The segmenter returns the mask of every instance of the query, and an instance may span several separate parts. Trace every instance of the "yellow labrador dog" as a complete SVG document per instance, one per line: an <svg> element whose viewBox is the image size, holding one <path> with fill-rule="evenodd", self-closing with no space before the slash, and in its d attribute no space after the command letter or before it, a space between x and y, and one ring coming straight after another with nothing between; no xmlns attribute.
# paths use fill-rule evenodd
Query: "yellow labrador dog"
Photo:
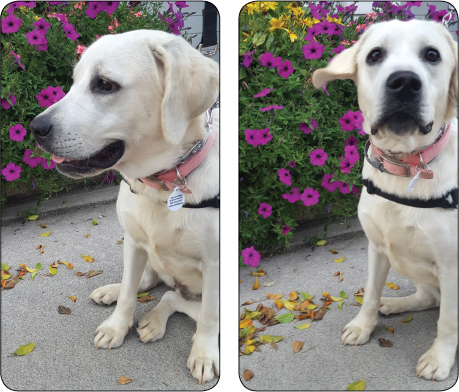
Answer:
<svg viewBox="0 0 459 392"><path fill-rule="evenodd" d="M359 345L367 342L378 321L378 310L385 315L408 311L415 311L440 306L437 336L432 346L419 360L416 368L417 376L435 380L446 379L454 363L458 337L457 322L457 266L458 262L457 241L457 128L456 108L457 104L457 47L446 28L439 23L413 20L408 22L393 21L372 25L355 45L336 56L327 67L314 72L313 83L317 89L333 79L352 79L357 87L359 105L364 117L363 129L370 136L371 144L366 147L366 158L362 174L364 186L358 209L359 218L369 241L369 274L362 308L356 317L344 327L342 344ZM390 267L413 280L417 290L415 294L401 298L381 298L381 293Z"/></svg>
<svg viewBox="0 0 459 392"><path fill-rule="evenodd" d="M176 289L166 293L158 305L138 322L137 331L143 343L163 338L168 317L177 311L185 313L198 322L187 366L201 384L219 374L219 175L218 110L213 110L213 120L208 120L209 110L218 96L219 70L217 63L203 56L182 38L164 32L141 30L117 35L104 36L89 47L75 67L73 84L67 96L32 120L30 127L42 148L51 153L59 171L74 178L96 175L109 168L120 172L126 181L121 183L116 212L124 231L124 266L122 282L98 288L89 297L98 304L109 304L118 301L113 314L97 328L94 341L96 348L112 349L120 346L133 323L137 292L147 290L161 281Z"/></svg>

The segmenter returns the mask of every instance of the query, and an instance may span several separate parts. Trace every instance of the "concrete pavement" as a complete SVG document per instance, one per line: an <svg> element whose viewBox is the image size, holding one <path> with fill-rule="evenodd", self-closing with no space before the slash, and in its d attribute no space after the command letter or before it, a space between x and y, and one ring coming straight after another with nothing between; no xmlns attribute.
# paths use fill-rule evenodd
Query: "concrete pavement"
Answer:
<svg viewBox="0 0 459 392"><path fill-rule="evenodd" d="M277 344L277 351L268 346L260 346L260 351L240 358L240 375L246 368L255 374L249 381L242 381L249 390L345 390L350 383L362 380L366 381L366 390L447 390L457 381L457 362L446 380L439 382L426 381L415 376L415 367L420 356L430 348L436 335L436 325L439 313L438 309L387 316L379 315L379 323L367 344L355 347L340 345L341 330L358 312L360 307L349 305L355 302L353 293L365 286L367 275L367 239L360 230L352 235L331 237L325 246L317 247L312 251L310 247L294 248L293 252L263 258L258 266L268 273L259 279L262 287L258 290L252 290L255 279L251 274L252 268L240 268L240 304L250 300L261 301L264 306L273 307L273 301L267 299L264 293L283 294L286 299L290 292L301 290L313 295L316 304L321 305L321 293L325 291L337 298L342 290L348 295L340 311L334 302L322 320L315 321L305 320L272 326L259 333L286 337ZM395 290L384 287L382 296L397 297L412 294L415 290L410 280L391 271L387 282L395 282L401 289ZM304 346L298 353L293 354L292 341L304 341ZM379 347L378 338L390 339L394 347ZM293 327L301 323L311 323L311 328L300 330ZM245 308L255 310L258 303L239 308L242 314ZM400 323L412 313L412 321L406 324ZM342 263L334 263L334 258L347 257ZM278 316L287 312L286 308L275 310ZM338 271L342 272L343 281L333 274ZM386 326L394 328L394 335L387 331ZM330 246L339 252L335 255L330 253ZM264 282L275 283L270 287L263 287ZM255 319L254 324L257 328L263 326Z"/></svg>
<svg viewBox="0 0 459 392"><path fill-rule="evenodd" d="M2 262L10 265L13 272L22 263L33 269L39 261L43 266L32 282L30 272L13 289L1 291L1 331L2 335L1 356L1 376L6 386L13 390L208 390L216 384L216 379L200 387L186 367L186 362L192 346L191 340L196 328L196 323L184 314L175 314L169 320L165 336L159 341L147 344L141 343L134 329L129 332L122 347L110 351L93 348L93 334L98 325L113 313L114 306L101 306L89 301L89 295L98 286L121 282L123 245L116 243L124 238L115 210L116 187L112 187L104 194L72 193L53 200L55 207L44 205L38 221L21 224L21 220L16 218L17 211L5 212L2 222ZM138 303L135 315L135 322L156 305L168 288L162 285L150 291L157 300L143 304ZM18 347L31 342L35 343L35 350L23 357L11 355ZM56 276L47 276L49 265L58 260L73 263L73 271L59 263ZM88 279L84 276L78 277L76 273L90 270L104 270L101 274ZM71 315L58 314L59 304L71 308ZM129 384L121 385L116 382L121 375L134 380ZM91 255L96 261L89 263L83 260L80 254ZM41 238L40 234L52 230L51 235ZM44 254L35 248L39 245L44 245ZM39 220L48 226L41 230ZM93 218L100 223L96 226L92 225ZM75 304L70 300L71 295L76 296ZM17 206L18 212L27 205Z"/></svg>

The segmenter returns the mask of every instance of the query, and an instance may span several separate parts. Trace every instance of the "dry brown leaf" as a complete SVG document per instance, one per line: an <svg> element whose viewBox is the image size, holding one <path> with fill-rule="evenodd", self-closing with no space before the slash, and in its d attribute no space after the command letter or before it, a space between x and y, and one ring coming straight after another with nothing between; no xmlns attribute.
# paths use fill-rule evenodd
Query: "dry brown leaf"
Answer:
<svg viewBox="0 0 459 392"><path fill-rule="evenodd" d="M243 379L246 381L250 380L253 376L255 374L251 371L247 369L245 369L243 373Z"/></svg>
<svg viewBox="0 0 459 392"><path fill-rule="evenodd" d="M103 270L99 270L95 271L91 270L88 272L87 279L100 274L104 271Z"/></svg>
<svg viewBox="0 0 459 392"><path fill-rule="evenodd" d="M268 299L275 300L281 299L282 298L282 294L273 294L265 293L265 295L266 295Z"/></svg>
<svg viewBox="0 0 459 392"><path fill-rule="evenodd" d="M5 280L1 281L2 287L4 289L9 289L14 288L17 283L19 280L19 274L12 279L8 281L9 280Z"/></svg>
<svg viewBox="0 0 459 392"><path fill-rule="evenodd" d="M86 275L88 273L77 272L76 273L79 277L82 276Z"/></svg>
<svg viewBox="0 0 459 392"><path fill-rule="evenodd" d="M90 233L89 233L84 237L89 238L90 237Z"/></svg>
<svg viewBox="0 0 459 392"><path fill-rule="evenodd" d="M254 302L255 301L252 300L244 302L241 306L244 306L253 304Z"/></svg>
<svg viewBox="0 0 459 392"><path fill-rule="evenodd" d="M126 378L125 376L120 376L118 380L116 381L120 384L124 385L130 383L133 379L130 378Z"/></svg>
<svg viewBox="0 0 459 392"><path fill-rule="evenodd" d="M279 299L277 300L275 300L274 303L277 308L280 309L283 307L283 304L281 300Z"/></svg>
<svg viewBox="0 0 459 392"><path fill-rule="evenodd" d="M144 297L138 298L138 301L142 303L144 303L155 300L156 298L152 296L148 296Z"/></svg>
<svg viewBox="0 0 459 392"><path fill-rule="evenodd" d="M61 314L71 314L71 309L62 305L61 305L59 306L58 307L58 313Z"/></svg>
<svg viewBox="0 0 459 392"><path fill-rule="evenodd" d="M294 341L293 343L292 341L293 351L295 355L302 347L303 347L304 343L303 341Z"/></svg>
<svg viewBox="0 0 459 392"><path fill-rule="evenodd" d="M385 285L390 289L394 290L398 290L401 288L398 285L392 282L385 282Z"/></svg>
<svg viewBox="0 0 459 392"><path fill-rule="evenodd" d="M256 277L255 282L252 288L252 290L258 290L260 288L260 284L258 280L258 277Z"/></svg>
<svg viewBox="0 0 459 392"><path fill-rule="evenodd" d="M323 319L324 316L327 310L326 307L327 305L324 304L320 309L313 313L313 320L319 320Z"/></svg>
<svg viewBox="0 0 459 392"><path fill-rule="evenodd" d="M388 340L389 339L379 338L378 341L379 341L379 345L382 347L393 347L393 345L392 341Z"/></svg>
<svg viewBox="0 0 459 392"><path fill-rule="evenodd" d="M290 291L289 298L292 302L293 301L297 300L299 296L297 292L292 291L291 293Z"/></svg>
<svg viewBox="0 0 459 392"><path fill-rule="evenodd" d="M67 266L69 269L73 269L73 265L71 263L64 261L60 261L60 260L56 263L61 264L63 264Z"/></svg>
<svg viewBox="0 0 459 392"><path fill-rule="evenodd" d="M390 333L394 334L394 329L391 327L385 327Z"/></svg>

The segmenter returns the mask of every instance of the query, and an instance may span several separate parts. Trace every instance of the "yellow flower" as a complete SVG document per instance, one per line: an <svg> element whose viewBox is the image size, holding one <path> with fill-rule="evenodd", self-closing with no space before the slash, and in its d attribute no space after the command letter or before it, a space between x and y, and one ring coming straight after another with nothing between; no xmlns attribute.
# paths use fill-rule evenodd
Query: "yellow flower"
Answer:
<svg viewBox="0 0 459 392"><path fill-rule="evenodd" d="M23 11L21 12L28 13L29 12L27 8L23 6L18 7Z"/></svg>
<svg viewBox="0 0 459 392"><path fill-rule="evenodd" d="M37 16L34 16L35 21L36 20L37 20L41 19Z"/></svg>
<svg viewBox="0 0 459 392"><path fill-rule="evenodd" d="M303 26L306 26L310 28L311 27L315 24L311 18L305 18L303 21Z"/></svg>
<svg viewBox="0 0 459 392"><path fill-rule="evenodd" d="M247 38L250 36L252 36L253 38L254 32L255 31L251 31L250 34L243 32L243 34L245 37L245 39L243 39L243 42L247 42Z"/></svg>
<svg viewBox="0 0 459 392"><path fill-rule="evenodd" d="M284 30L287 31L289 37L291 41L292 42L296 42L294 41L298 38L297 36L294 32L290 31L287 29Z"/></svg>
<svg viewBox="0 0 459 392"><path fill-rule="evenodd" d="M261 5L262 8L268 10L270 9L275 10L277 9L277 2L262 2Z"/></svg>
<svg viewBox="0 0 459 392"><path fill-rule="evenodd" d="M343 26L345 25L342 23L341 22L341 17L338 18L340 19L330 17L328 14L326 19L330 22L339 24Z"/></svg>
<svg viewBox="0 0 459 392"><path fill-rule="evenodd" d="M283 23L282 20L274 18L273 17L270 21L270 23L272 27L269 28L269 30L271 33L276 29L282 29L284 25L284 21Z"/></svg>
<svg viewBox="0 0 459 392"><path fill-rule="evenodd" d="M247 4L245 7L246 10L249 15L253 14L254 11L258 11L259 7L259 2L254 2Z"/></svg>

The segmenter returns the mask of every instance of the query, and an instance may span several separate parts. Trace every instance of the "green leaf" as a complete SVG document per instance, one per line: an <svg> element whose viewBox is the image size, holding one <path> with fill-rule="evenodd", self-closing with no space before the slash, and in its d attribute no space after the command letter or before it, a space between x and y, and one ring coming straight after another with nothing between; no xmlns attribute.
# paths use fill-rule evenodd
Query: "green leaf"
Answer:
<svg viewBox="0 0 459 392"><path fill-rule="evenodd" d="M99 222L97 220L93 219L92 221L92 225L95 225L93 226L98 225L99 225Z"/></svg>
<svg viewBox="0 0 459 392"><path fill-rule="evenodd" d="M267 343L277 343L285 337L283 336L277 336L267 335L264 335L260 336L260 338L261 340Z"/></svg>
<svg viewBox="0 0 459 392"><path fill-rule="evenodd" d="M40 270L42 269L42 267L41 263L37 263L36 266L37 269Z"/></svg>
<svg viewBox="0 0 459 392"><path fill-rule="evenodd" d="M344 291L340 291L340 294L339 294L341 298L346 299L347 297L346 293Z"/></svg>
<svg viewBox="0 0 459 392"><path fill-rule="evenodd" d="M312 325L310 324L301 324L294 327L297 329L302 330L309 328Z"/></svg>
<svg viewBox="0 0 459 392"><path fill-rule="evenodd" d="M318 246L322 246L326 244L326 240L319 240L321 241L317 241L316 244Z"/></svg>
<svg viewBox="0 0 459 392"><path fill-rule="evenodd" d="M28 344L20 346L14 353L15 354L19 356L27 355L28 354L34 350L35 346L35 345L33 342Z"/></svg>
<svg viewBox="0 0 459 392"><path fill-rule="evenodd" d="M37 273L37 270L35 273L34 271L31 275L31 280L34 280L34 278Z"/></svg>
<svg viewBox="0 0 459 392"><path fill-rule="evenodd" d="M148 292L142 292L137 294L137 298L140 298L148 296L150 293Z"/></svg>
<svg viewBox="0 0 459 392"><path fill-rule="evenodd" d="M346 391L360 391L364 390L366 385L364 380L362 380L352 383L350 383L346 389Z"/></svg>
<svg viewBox="0 0 459 392"><path fill-rule="evenodd" d="M307 292L301 291L301 296L302 294L303 301L309 299L313 299L314 296L313 295L309 295Z"/></svg>
<svg viewBox="0 0 459 392"><path fill-rule="evenodd" d="M287 313L273 318L280 322L279 323L283 324L290 323L294 318L295 317L294 314L290 313Z"/></svg>
<svg viewBox="0 0 459 392"><path fill-rule="evenodd" d="M239 71L239 80L241 80L248 75L247 74L246 68L241 67Z"/></svg>
<svg viewBox="0 0 459 392"><path fill-rule="evenodd" d="M49 269L49 273L54 276L54 274L55 276L57 272L57 268L51 267L50 265Z"/></svg>
<svg viewBox="0 0 459 392"><path fill-rule="evenodd" d="M36 221L38 219L38 215L32 215L27 218L29 221Z"/></svg>
<svg viewBox="0 0 459 392"><path fill-rule="evenodd" d="M345 301L340 301L338 304L338 309L341 310L342 310L342 305L344 302Z"/></svg>
<svg viewBox="0 0 459 392"><path fill-rule="evenodd" d="M402 324L406 324L412 321L412 315L410 314L407 319L403 320L402 323Z"/></svg>
<svg viewBox="0 0 459 392"><path fill-rule="evenodd" d="M363 299L363 297L361 296L355 296L355 300L358 304L362 305Z"/></svg>
<svg viewBox="0 0 459 392"><path fill-rule="evenodd" d="M8 270L12 267L10 266L9 266L6 264L2 262L1 265L1 269L4 270Z"/></svg>
<svg viewBox="0 0 459 392"><path fill-rule="evenodd" d="M275 36L271 34L267 40L266 42L266 46L269 50L269 48L275 37L273 37Z"/></svg>

